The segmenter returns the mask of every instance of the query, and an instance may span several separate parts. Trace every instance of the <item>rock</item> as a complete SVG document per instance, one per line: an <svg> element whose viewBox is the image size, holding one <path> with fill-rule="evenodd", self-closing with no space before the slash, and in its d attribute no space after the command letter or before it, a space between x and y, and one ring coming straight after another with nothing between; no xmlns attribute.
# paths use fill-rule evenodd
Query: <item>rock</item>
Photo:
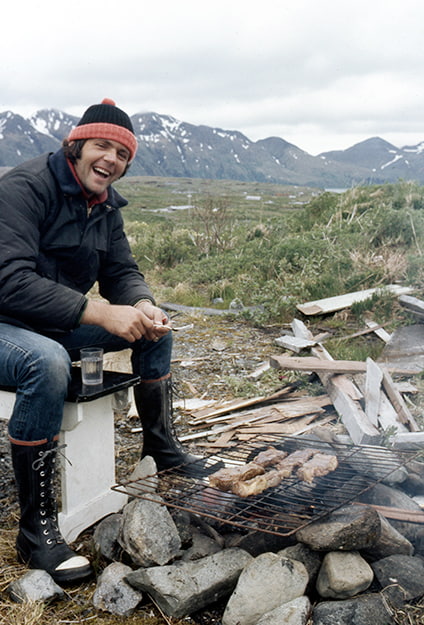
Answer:
<svg viewBox="0 0 424 625"><path fill-rule="evenodd" d="M392 625L394 624L392 611L380 594L367 594L359 597L348 600L342 601L321 602L316 605L313 611L313 625Z"/></svg>
<svg viewBox="0 0 424 625"><path fill-rule="evenodd" d="M57 585L49 574L43 570L33 569L24 574L21 578L11 583L8 588L8 593L11 599L18 603L41 601L50 601L54 599L58 599L64 596L64 592L61 587Z"/></svg>
<svg viewBox="0 0 424 625"><path fill-rule="evenodd" d="M135 499L124 507L122 524L119 536L119 543L135 564L141 566L165 565L178 554L181 547L181 541L176 527L169 512L163 504L162 498L156 495L156 501Z"/></svg>
<svg viewBox="0 0 424 625"><path fill-rule="evenodd" d="M114 513L101 520L95 529L93 536L93 540L95 548L99 553L107 559L112 561L118 559L121 549L118 542L118 538L122 521L122 514Z"/></svg>
<svg viewBox="0 0 424 625"><path fill-rule="evenodd" d="M420 597L424 594L424 562L422 558L418 556L392 555L372 564L373 571L380 584L385 590L385 596L389 597L393 604L400 605L405 602Z"/></svg>
<svg viewBox="0 0 424 625"><path fill-rule="evenodd" d="M358 552L330 552L325 555L317 580L316 588L320 596L326 598L343 599L352 597L368 589L372 582L374 577L373 570Z"/></svg>
<svg viewBox="0 0 424 625"><path fill-rule="evenodd" d="M379 360L384 363L396 367L407 367L410 369L414 369L418 372L424 369L424 324L416 324L397 328L391 336L390 340L386 344Z"/></svg>
<svg viewBox="0 0 424 625"><path fill-rule="evenodd" d="M93 605L97 608L111 613L115 615L127 617L132 615L136 608L143 598L142 593L131 587L124 579L126 575L133 571L130 567L118 562L114 562L107 567L99 577L96 590L93 597Z"/></svg>
<svg viewBox="0 0 424 625"><path fill-rule="evenodd" d="M281 550L295 543L292 537L280 536L254 530L247 533L234 532L226 536L225 545L227 547L237 547L249 552L253 557L269 551L276 552Z"/></svg>
<svg viewBox="0 0 424 625"><path fill-rule="evenodd" d="M159 479L157 475L157 467L154 459L150 456L145 456L136 466L128 478L129 482L139 480L143 480L143 492L156 492ZM129 483L125 488L127 493L131 496L137 496L140 492L140 487L131 486ZM149 480L143 479L149 476Z"/></svg>
<svg viewBox="0 0 424 625"><path fill-rule="evenodd" d="M244 568L238 580L237 585L226 606L221 625L253 625L268 612L304 594L308 581L308 574L306 568L301 562L268 552L258 556Z"/></svg>
<svg viewBox="0 0 424 625"><path fill-rule="evenodd" d="M414 511L421 511L420 506L408 495L398 488L394 488L384 484L376 484L373 488L361 495L360 501L366 503L374 504ZM390 520L390 524L408 540L414 541L420 526L416 524L395 520Z"/></svg>
<svg viewBox="0 0 424 625"><path fill-rule="evenodd" d="M315 588L315 583L322 561L322 555L319 553L311 550L305 545L301 543L296 544L288 547L278 552L278 555L284 556L303 563L308 573L309 580L307 590L311 590Z"/></svg>
<svg viewBox="0 0 424 625"><path fill-rule="evenodd" d="M414 548L410 541L397 531L385 517L379 514L381 529L379 538L375 544L363 552L372 560L377 560L393 554L398 554L413 555Z"/></svg>
<svg viewBox="0 0 424 625"><path fill-rule="evenodd" d="M192 546L185 551L181 559L184 561L196 560L213 554L218 552L222 549L215 540L203 534L197 530L193 529L192 536Z"/></svg>
<svg viewBox="0 0 424 625"><path fill-rule="evenodd" d="M191 519L190 514L184 510L174 509L169 510L180 537L183 549L188 549L192 545L193 539L193 527L191 524Z"/></svg>
<svg viewBox="0 0 424 625"><path fill-rule="evenodd" d="M307 625L308 620L311 609L311 603L307 596L302 596L284 604L265 614L255 625Z"/></svg>
<svg viewBox="0 0 424 625"><path fill-rule="evenodd" d="M243 309L245 307L244 306L242 302L239 298L236 298L230 302L229 307L230 310L239 311Z"/></svg>
<svg viewBox="0 0 424 625"><path fill-rule="evenodd" d="M253 558L248 553L238 549L227 549L218 553L193 562L183 563L179 562L173 565L145 568L141 568L127 575L126 580L134 587L151 595L159 607L166 615L176 618L185 617L229 596L234 588L240 574L244 567Z"/></svg>
<svg viewBox="0 0 424 625"><path fill-rule="evenodd" d="M380 535L381 527L379 516L376 510L370 507L357 505L343 507L335 511L323 519L312 523L295 532L297 540L307 545L312 549L318 551L334 551L341 550L348 551L355 550L359 551L370 547L376 543Z"/></svg>

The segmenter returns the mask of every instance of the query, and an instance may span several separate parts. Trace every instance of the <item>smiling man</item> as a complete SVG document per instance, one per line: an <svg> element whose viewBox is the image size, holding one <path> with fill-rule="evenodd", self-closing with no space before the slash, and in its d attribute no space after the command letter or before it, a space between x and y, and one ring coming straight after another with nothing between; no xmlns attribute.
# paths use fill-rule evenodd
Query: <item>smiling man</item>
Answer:
<svg viewBox="0 0 424 625"><path fill-rule="evenodd" d="M111 185L125 174L136 153L137 144L130 118L109 99L90 107L56 153L41 156L13 169L0 179L0 384L16 387L16 400L9 424L12 459L18 489L21 514L16 545L19 559L31 567L46 570L59 584L81 580L92 573L87 558L75 554L65 542L57 526L54 487L54 462L72 361L79 360L80 349L89 346L103 347L106 352L132 348L132 369L142 380L133 391L143 427L142 456L153 456L159 470L198 460L185 452L175 437L171 421L171 361L172 339L167 316L156 304L153 296L134 260L125 234L120 209L128 203ZM90 298L86 295L97 281L102 300Z"/></svg>

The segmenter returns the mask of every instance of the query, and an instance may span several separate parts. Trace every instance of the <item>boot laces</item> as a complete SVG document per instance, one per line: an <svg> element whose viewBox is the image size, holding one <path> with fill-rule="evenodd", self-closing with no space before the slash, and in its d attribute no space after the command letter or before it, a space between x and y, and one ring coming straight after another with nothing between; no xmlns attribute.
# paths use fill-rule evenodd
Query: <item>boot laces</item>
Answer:
<svg viewBox="0 0 424 625"><path fill-rule="evenodd" d="M39 458L32 463L32 467L34 471L39 471L39 476L43 478L40 482L40 523L42 527L42 534L47 545L57 544L65 542L58 527L57 510L54 488L54 479L56 459L54 452L63 449L67 445L61 445L60 447L49 449L39 453ZM50 470L46 472L45 467L47 460L50 460ZM66 457L60 452L63 457Z"/></svg>

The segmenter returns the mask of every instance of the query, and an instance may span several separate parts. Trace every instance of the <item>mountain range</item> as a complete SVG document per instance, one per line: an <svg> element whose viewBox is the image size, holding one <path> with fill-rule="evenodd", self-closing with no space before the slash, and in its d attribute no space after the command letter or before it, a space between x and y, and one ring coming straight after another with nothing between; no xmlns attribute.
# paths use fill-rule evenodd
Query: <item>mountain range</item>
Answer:
<svg viewBox="0 0 424 625"><path fill-rule="evenodd" d="M345 188L360 184L377 184L404 179L424 183L424 142L417 145L398 148L379 137L370 138L344 150L326 152L313 156L280 137L271 137L256 141L252 141L240 132L179 121L171 116L150 112L133 115L131 119L140 147L127 175L141 175L171 177L180 177L267 182L323 188ZM79 119L56 109L43 109L27 119L10 111L0 113L0 172L47 151L55 151Z"/></svg>

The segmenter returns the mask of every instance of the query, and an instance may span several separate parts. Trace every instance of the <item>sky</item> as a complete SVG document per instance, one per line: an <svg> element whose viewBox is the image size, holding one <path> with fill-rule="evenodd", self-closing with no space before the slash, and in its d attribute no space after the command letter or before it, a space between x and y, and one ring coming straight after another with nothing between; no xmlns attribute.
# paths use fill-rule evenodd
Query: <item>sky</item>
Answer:
<svg viewBox="0 0 424 625"><path fill-rule="evenodd" d="M65 4L62 0L6 0L1 21L0 58L0 112L10 110L29 118L39 109L54 108L80 117L88 106L110 97L130 115L147 112L169 115L181 121L239 131L254 141L273 136L280 137L313 155L329 150L344 149L368 138L378 136L399 147L424 142L424 1L419 0L259 0L170 1L124 0L74 0Z"/></svg>

